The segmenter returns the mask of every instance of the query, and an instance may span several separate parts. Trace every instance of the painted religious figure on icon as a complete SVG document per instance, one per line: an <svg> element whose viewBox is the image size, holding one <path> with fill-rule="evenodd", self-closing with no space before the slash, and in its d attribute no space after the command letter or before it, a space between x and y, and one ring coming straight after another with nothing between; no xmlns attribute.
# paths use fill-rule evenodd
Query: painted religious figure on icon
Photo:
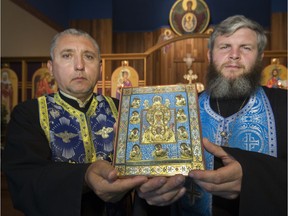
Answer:
<svg viewBox="0 0 288 216"><path fill-rule="evenodd" d="M1 69L1 149L4 148L6 141L6 131L7 125L10 120L12 110L16 105L18 101L18 78L16 72L11 69L10 69L8 64L4 64L2 68Z"/></svg>
<svg viewBox="0 0 288 216"><path fill-rule="evenodd" d="M288 89L287 80L287 74L288 70L285 66L281 64L278 58L274 58L271 60L271 64L265 67L262 73L261 80L261 84L270 88L279 88Z"/></svg>
<svg viewBox="0 0 288 216"><path fill-rule="evenodd" d="M52 77L47 67L43 65L40 69L36 70L32 78L32 96L33 98L37 98L41 96L46 94L50 94L56 92L58 88L55 80L54 77Z"/></svg>
<svg viewBox="0 0 288 216"><path fill-rule="evenodd" d="M122 61L122 66L118 67L112 74L111 79L111 96L116 98L119 99L120 99L121 93L123 88L126 87L137 87L138 85L138 81L139 79L137 71L134 68L130 66L129 65L128 61Z"/></svg>
<svg viewBox="0 0 288 216"><path fill-rule="evenodd" d="M143 130L142 143L162 143L160 142L172 143L176 142L174 127L175 123L175 116L173 112L170 108L171 107L164 105L166 104L162 104L162 97L160 96L155 96L153 99L153 103L151 107L150 106L147 110L143 110L143 115L147 117L143 120Z"/></svg>
<svg viewBox="0 0 288 216"><path fill-rule="evenodd" d="M159 43L172 39L174 36L171 30L169 29L165 29L163 33L159 36L158 40L158 44ZM172 45L173 44L168 44L164 46L161 49L161 50L163 54L167 54L169 50Z"/></svg>
<svg viewBox="0 0 288 216"><path fill-rule="evenodd" d="M8 123L10 119L10 115L13 108L17 103L18 97L18 78L15 71L11 70L8 66L6 66L1 69L1 121L4 121L6 125Z"/></svg>
<svg viewBox="0 0 288 216"><path fill-rule="evenodd" d="M170 11L170 15L169 18L170 24L175 33L179 35L186 34L197 33L201 33L205 31L207 27L210 20L210 14L209 9L206 3L202 0L177 0L172 7Z"/></svg>

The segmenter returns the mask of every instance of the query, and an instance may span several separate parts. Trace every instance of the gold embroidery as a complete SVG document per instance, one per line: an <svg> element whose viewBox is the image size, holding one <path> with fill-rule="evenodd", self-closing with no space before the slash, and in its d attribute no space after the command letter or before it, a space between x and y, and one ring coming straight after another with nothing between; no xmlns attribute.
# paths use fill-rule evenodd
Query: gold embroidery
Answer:
<svg viewBox="0 0 288 216"><path fill-rule="evenodd" d="M118 116L118 111L114 103L112 98L110 97L102 96L105 98L109 105L112 111L113 115L113 116L116 120Z"/></svg>
<svg viewBox="0 0 288 216"><path fill-rule="evenodd" d="M60 138L61 138L64 143L69 143L71 138L73 138L79 135L77 134L70 133L66 131L65 131L57 134L55 132L55 135Z"/></svg>
<svg viewBox="0 0 288 216"><path fill-rule="evenodd" d="M55 103L59 104L63 109L67 111L70 115L75 117L80 126L80 132L84 147L85 151L85 162L87 163L96 161L96 150L92 138L91 130L91 126L87 120L93 115L95 115L95 111L98 105L98 100L93 96L92 101L86 115L71 106L63 100L61 98L58 92L54 94ZM51 139L50 134L49 116L46 99L46 95L38 98L39 108L40 123L43 130L47 138L50 146ZM61 133L55 134L55 136L60 137L64 143L69 143L71 138L75 137L79 134L77 134L65 131ZM112 113L115 119L117 118L118 112L112 98L108 97L104 97L110 106ZM107 137L113 130L112 126L108 128L102 128L100 132L103 138ZM54 109L48 110L53 118L57 118L60 114L58 110ZM110 155L111 159L114 155Z"/></svg>
<svg viewBox="0 0 288 216"><path fill-rule="evenodd" d="M101 135L104 139L109 137L109 132L110 134L113 130L113 128L111 127L105 128L107 127L103 127L103 128L96 132L94 133L97 135Z"/></svg>
<svg viewBox="0 0 288 216"><path fill-rule="evenodd" d="M61 98L58 92L54 96L55 102L62 106L65 110L77 119L80 125L80 129L84 146L85 152L85 162L88 163L96 161L96 151L93 144L90 132L90 125L88 125L85 114L84 114L78 110L71 106L63 100ZM98 104L98 102L93 96L91 104L87 113L87 119L94 113Z"/></svg>
<svg viewBox="0 0 288 216"><path fill-rule="evenodd" d="M45 96L41 96L36 100L38 100L39 108L39 115L41 128L42 128L48 140L50 146L50 140L51 140L49 131L50 131L49 121L48 114L47 106L46 102L46 98Z"/></svg>

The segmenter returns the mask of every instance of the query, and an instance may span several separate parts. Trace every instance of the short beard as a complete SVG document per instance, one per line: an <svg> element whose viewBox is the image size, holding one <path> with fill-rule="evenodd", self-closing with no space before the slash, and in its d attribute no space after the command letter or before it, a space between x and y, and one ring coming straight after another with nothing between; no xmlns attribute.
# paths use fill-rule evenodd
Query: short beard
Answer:
<svg viewBox="0 0 288 216"><path fill-rule="evenodd" d="M206 88L208 93L210 94L211 98L223 98L223 99L247 97L254 93L257 88L260 84L261 75L263 67L262 62L259 57L255 64L251 69L251 71L249 71L235 79L228 79L223 76L216 68L215 64L213 62L209 64L208 70L206 78L207 82L207 86Z"/></svg>

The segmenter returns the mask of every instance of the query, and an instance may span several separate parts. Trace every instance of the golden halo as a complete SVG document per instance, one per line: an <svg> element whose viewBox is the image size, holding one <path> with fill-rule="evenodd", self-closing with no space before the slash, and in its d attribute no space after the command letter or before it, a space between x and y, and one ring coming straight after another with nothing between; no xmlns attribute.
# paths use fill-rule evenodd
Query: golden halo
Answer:
<svg viewBox="0 0 288 216"><path fill-rule="evenodd" d="M188 7L187 9L187 2L190 1L192 2L192 10L195 10L197 6L197 1L195 0L183 0L182 2L182 6L185 11L187 11Z"/></svg>
<svg viewBox="0 0 288 216"><path fill-rule="evenodd" d="M119 77L122 77L122 73L125 72L127 72L128 76L128 79L130 77L131 73L129 69L125 67L123 67L123 70L122 68L119 74Z"/></svg>
<svg viewBox="0 0 288 216"><path fill-rule="evenodd" d="M164 31L164 35L166 35L170 36L172 33L173 32L169 29L167 29Z"/></svg>

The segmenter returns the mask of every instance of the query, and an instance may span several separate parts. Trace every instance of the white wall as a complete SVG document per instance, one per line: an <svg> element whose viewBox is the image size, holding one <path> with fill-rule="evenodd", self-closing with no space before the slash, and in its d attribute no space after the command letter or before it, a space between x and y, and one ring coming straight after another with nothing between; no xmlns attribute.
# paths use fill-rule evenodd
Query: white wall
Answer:
<svg viewBox="0 0 288 216"><path fill-rule="evenodd" d="M1 0L1 57L30 57L45 56L49 56L49 52L50 42L52 37L58 32L37 18L30 14L20 7L9 0Z"/></svg>

